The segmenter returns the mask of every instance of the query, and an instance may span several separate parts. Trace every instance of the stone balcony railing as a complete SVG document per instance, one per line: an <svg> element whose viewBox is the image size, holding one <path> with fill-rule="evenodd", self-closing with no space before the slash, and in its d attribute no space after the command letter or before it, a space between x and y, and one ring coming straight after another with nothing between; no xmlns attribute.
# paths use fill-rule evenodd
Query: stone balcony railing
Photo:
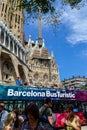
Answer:
<svg viewBox="0 0 87 130"><path fill-rule="evenodd" d="M22 43L19 42L16 38L9 30L1 20L0 23L0 46L1 46L6 49L10 52L12 53L24 63L26 64L26 51L22 44Z"/></svg>

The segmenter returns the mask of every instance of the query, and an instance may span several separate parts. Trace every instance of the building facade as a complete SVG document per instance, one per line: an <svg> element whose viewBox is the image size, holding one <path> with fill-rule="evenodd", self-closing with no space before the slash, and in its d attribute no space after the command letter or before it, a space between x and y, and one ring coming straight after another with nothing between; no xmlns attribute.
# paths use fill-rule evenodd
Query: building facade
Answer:
<svg viewBox="0 0 87 130"><path fill-rule="evenodd" d="M51 54L49 54L48 50L45 46L43 39L41 43L39 43L37 39L36 42L32 41L30 36L26 45L24 47L24 39L23 35L24 31L23 27L24 25L24 17L23 10L18 8L16 10L16 6L14 5L18 4L18 1L16 0L12 0L11 3L8 3L8 0L1 0L0 3L0 83L4 83L15 84L16 78L16 77L20 77L21 78L23 82L27 81L28 85L43 86L49 86L49 87L56 84L58 88L59 85L60 87L60 79L59 74L58 67L55 61L55 59L53 53Z"/></svg>
<svg viewBox="0 0 87 130"><path fill-rule="evenodd" d="M87 78L84 76L73 76L73 77L68 79L64 79L62 82L63 86L68 89L81 89L79 88L87 84Z"/></svg>
<svg viewBox="0 0 87 130"><path fill-rule="evenodd" d="M8 29L9 27L9 31L10 31L14 34L15 38L16 36L18 40L23 44L24 42L24 38L23 40L24 36L24 25L23 27L24 23L24 16L23 9L18 7L19 3L20 5L20 0L11 0L9 3L9 0L0 0L0 20L4 22L3 23L7 26Z"/></svg>
<svg viewBox="0 0 87 130"><path fill-rule="evenodd" d="M36 84L40 86L40 85L47 86L52 85L50 86L57 84L57 85L60 84L60 79L59 74L58 67L55 61L55 59L53 53L50 55L49 54L48 49L45 47L44 40L42 44L39 44L38 40L37 39L35 44L31 39L31 37L30 37L26 48L27 52L26 60L29 68L31 69L31 70L30 74L29 72L30 82L34 81L34 84Z"/></svg>

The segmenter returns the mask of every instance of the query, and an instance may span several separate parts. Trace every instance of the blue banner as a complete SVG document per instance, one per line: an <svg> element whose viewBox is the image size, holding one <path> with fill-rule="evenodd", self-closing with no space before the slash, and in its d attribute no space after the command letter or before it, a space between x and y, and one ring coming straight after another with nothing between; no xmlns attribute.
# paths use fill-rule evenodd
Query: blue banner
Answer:
<svg viewBox="0 0 87 130"><path fill-rule="evenodd" d="M52 88L47 88L35 87L31 87L27 86L29 87L24 86L26 87L22 86L8 86L0 85L0 100L20 100L18 101L25 100L42 100L47 97L51 98L53 100L72 100L83 101L87 101L87 91L81 90L71 90L73 91L69 90L60 89Z"/></svg>
<svg viewBox="0 0 87 130"><path fill-rule="evenodd" d="M1 99L6 100L43 100L43 98L49 97L53 100L58 100L62 99L64 100L68 99L71 100L75 100L76 98L76 93L73 92L75 91L68 91L60 89L45 88L35 87L30 87L14 86L6 86L0 85L0 100L3 100Z"/></svg>

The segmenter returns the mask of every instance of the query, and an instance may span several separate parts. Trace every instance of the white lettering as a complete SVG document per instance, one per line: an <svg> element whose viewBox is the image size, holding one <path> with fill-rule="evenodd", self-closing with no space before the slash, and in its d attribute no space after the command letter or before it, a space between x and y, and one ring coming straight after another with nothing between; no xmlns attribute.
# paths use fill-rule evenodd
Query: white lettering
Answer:
<svg viewBox="0 0 87 130"><path fill-rule="evenodd" d="M21 96L25 97L26 96L31 97L29 96L38 97L45 97L45 95L46 97L45 92L38 92L31 90L27 92L28 91L15 91L12 89L8 89L7 97L8 96Z"/></svg>
<svg viewBox="0 0 87 130"><path fill-rule="evenodd" d="M12 89L8 89L7 97L8 96L15 96L20 97L18 96L29 97L46 97L59 98L75 98L75 94L71 92L67 93L66 92L62 92L56 91L58 92L55 91L51 92L53 91L46 90L45 92L33 90L23 91L16 91Z"/></svg>
<svg viewBox="0 0 87 130"><path fill-rule="evenodd" d="M75 98L75 94L74 94L70 92L71 93L68 93L64 92L66 93L61 93L57 91L57 94L58 98Z"/></svg>

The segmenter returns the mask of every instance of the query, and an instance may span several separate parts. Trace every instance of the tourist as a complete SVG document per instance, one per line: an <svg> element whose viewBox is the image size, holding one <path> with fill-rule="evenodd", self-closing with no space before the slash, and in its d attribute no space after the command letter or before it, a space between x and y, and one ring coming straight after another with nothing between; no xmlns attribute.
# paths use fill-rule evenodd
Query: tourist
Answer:
<svg viewBox="0 0 87 130"><path fill-rule="evenodd" d="M52 114L52 108L51 110L52 104L52 102L50 98L46 98L45 103L39 110L40 114L40 117L44 119L45 120L47 120L50 124L51 125L53 126L55 121L54 120L52 116L53 112Z"/></svg>
<svg viewBox="0 0 87 130"><path fill-rule="evenodd" d="M10 112L7 116L6 120L5 121L4 129L2 130L17 130L15 129L14 128L14 123L16 119L16 115L15 112ZM0 130L1 130L1 129L0 128Z"/></svg>
<svg viewBox="0 0 87 130"><path fill-rule="evenodd" d="M50 124L40 120L39 115L39 110L37 105L32 103L30 104L26 107L25 112L27 118L26 122L25 120L22 126L22 129L20 130L26 130L24 129L29 130L53 130L53 128L49 125Z"/></svg>
<svg viewBox="0 0 87 130"><path fill-rule="evenodd" d="M74 111L74 109L73 105L69 105L66 111L68 115L65 120L65 130L81 130L80 121L79 117L76 115L75 115L73 111Z"/></svg>
<svg viewBox="0 0 87 130"><path fill-rule="evenodd" d="M16 84L17 86L21 86L22 85L22 81L19 76L18 78L17 76L16 80Z"/></svg>
<svg viewBox="0 0 87 130"><path fill-rule="evenodd" d="M4 101L0 101L0 130L3 130L5 120L8 114L8 113L4 108Z"/></svg>
<svg viewBox="0 0 87 130"><path fill-rule="evenodd" d="M14 123L14 128L17 130L19 130L21 127L24 121L23 117L21 115L21 109L20 108L16 108L15 110L14 108L14 111L16 115L16 119Z"/></svg>

